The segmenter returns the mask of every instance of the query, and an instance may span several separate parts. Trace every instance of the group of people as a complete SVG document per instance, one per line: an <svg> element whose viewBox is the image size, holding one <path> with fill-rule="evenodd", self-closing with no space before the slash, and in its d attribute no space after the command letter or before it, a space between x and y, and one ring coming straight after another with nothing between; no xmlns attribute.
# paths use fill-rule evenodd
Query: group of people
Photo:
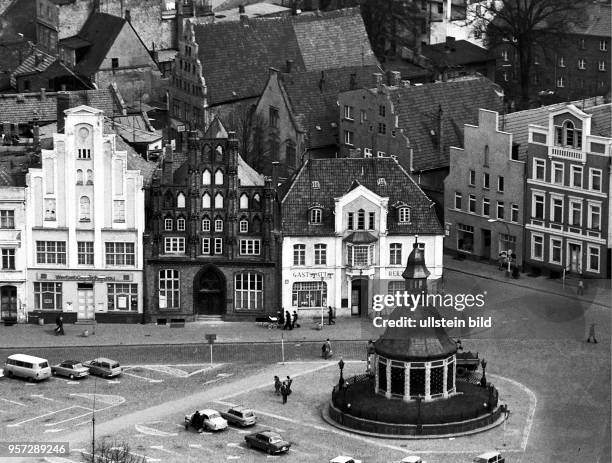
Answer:
<svg viewBox="0 0 612 463"><path fill-rule="evenodd" d="M280 380L278 376L274 376L274 380L275 394L277 395L281 395L283 400L283 404L287 403L287 397L292 393L291 386L293 381L288 374L284 381Z"/></svg>
<svg viewBox="0 0 612 463"><path fill-rule="evenodd" d="M300 326L298 323L298 315L295 309L292 315L288 310L286 311L283 310L277 312L278 324L283 326L282 330L291 330L295 328L299 328Z"/></svg>

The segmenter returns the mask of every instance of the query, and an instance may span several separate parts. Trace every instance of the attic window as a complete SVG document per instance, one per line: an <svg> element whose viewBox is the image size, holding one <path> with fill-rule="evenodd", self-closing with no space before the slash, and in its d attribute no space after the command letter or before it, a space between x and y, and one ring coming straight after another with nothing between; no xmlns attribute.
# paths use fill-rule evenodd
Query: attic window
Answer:
<svg viewBox="0 0 612 463"><path fill-rule="evenodd" d="M322 209L320 208L314 208L310 210L309 223L312 224L321 224L322 222Z"/></svg>
<svg viewBox="0 0 612 463"><path fill-rule="evenodd" d="M377 183L378 186L385 186L387 185L386 180L385 178L378 178Z"/></svg>
<svg viewBox="0 0 612 463"><path fill-rule="evenodd" d="M400 224L406 224L410 223L411 218L410 209L411 208L403 206L398 209L398 220Z"/></svg>
<svg viewBox="0 0 612 463"><path fill-rule="evenodd" d="M314 189L320 189L320 182L315 180L311 182L311 188Z"/></svg>
<svg viewBox="0 0 612 463"><path fill-rule="evenodd" d="M321 131L322 130L320 125L316 125L316 130Z"/></svg>
<svg viewBox="0 0 612 463"><path fill-rule="evenodd" d="M112 69L115 69L119 67L119 59L117 58L112 58L111 61L111 65Z"/></svg>

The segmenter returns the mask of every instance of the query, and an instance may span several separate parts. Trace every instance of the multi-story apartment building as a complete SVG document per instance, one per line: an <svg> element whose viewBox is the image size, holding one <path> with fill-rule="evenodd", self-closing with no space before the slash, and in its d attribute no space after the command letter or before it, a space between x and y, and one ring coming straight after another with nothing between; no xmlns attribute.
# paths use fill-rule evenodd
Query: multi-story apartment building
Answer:
<svg viewBox="0 0 612 463"><path fill-rule="evenodd" d="M13 176L2 167L0 173L0 313L2 322L21 322L25 321L26 301L26 257L28 250L28 243L25 239L25 208L26 190L24 181L18 181L18 176ZM19 178L23 179L23 174Z"/></svg>
<svg viewBox="0 0 612 463"><path fill-rule="evenodd" d="M359 315L368 316L372 314L372 298L375 293L392 294L404 288L404 281L401 276L416 236L427 248L426 264L431 272L428 280L433 287L442 275L443 266L442 259L443 233L429 199L396 160L390 158L380 159L309 159L298 172L281 201L283 238L282 251L282 302L285 310L298 310L301 316L316 316L324 312L327 306L332 306L339 316Z"/></svg>
<svg viewBox="0 0 612 463"><path fill-rule="evenodd" d="M477 126L466 124L464 130L464 148L450 147L450 171L445 180L445 227L446 233L445 248L462 255L495 261L502 252L516 255L516 263L522 266L523 208L523 197L525 170L525 162L518 160L518 151L513 149L513 134L498 130L498 113L482 109L479 112L479 122Z"/></svg>
<svg viewBox="0 0 612 463"><path fill-rule="evenodd" d="M201 317L221 317L228 318L251 317L269 312L276 313L278 296L276 266L278 233L275 233L275 194L272 182L254 171L237 153L238 143L233 133L228 133L218 119L214 119L203 138L198 140L196 131L190 131L186 153L166 151L161 177L154 181L150 191L147 269L147 321L192 320Z"/></svg>
<svg viewBox="0 0 612 463"><path fill-rule="evenodd" d="M526 265L535 271L545 270L557 276L565 271L595 278L610 277L609 223L610 219L610 162L612 154L612 136L610 126L610 114L612 105L607 104L581 110L571 104L556 110L550 111L546 125L530 125L527 165L526 208Z"/></svg>
<svg viewBox="0 0 612 463"><path fill-rule="evenodd" d="M131 163L126 152L116 149L116 136L104 133L104 112L87 106L79 106L65 111L65 121L58 121L58 126L65 128L63 133L53 134L53 149L41 151L41 168L30 168L26 178L27 186L26 241L32 244L28 247L27 264L27 309L46 319L54 320L57 314L63 313L65 321L138 322L142 320L143 304L143 264L142 241L144 229L144 201L143 178L138 170L131 170Z"/></svg>

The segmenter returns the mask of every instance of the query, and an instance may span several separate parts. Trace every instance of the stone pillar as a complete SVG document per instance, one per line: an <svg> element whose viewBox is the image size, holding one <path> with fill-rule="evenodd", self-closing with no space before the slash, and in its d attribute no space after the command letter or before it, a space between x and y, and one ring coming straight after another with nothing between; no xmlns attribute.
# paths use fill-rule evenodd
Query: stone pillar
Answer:
<svg viewBox="0 0 612 463"><path fill-rule="evenodd" d="M425 366L425 400L431 400L431 394L430 390L431 386L431 377L430 379L431 371L431 363L426 361Z"/></svg>
<svg viewBox="0 0 612 463"><path fill-rule="evenodd" d="M386 373L387 381L387 385L385 395L387 398L391 398L391 361L390 359L386 359L387 363Z"/></svg>
<svg viewBox="0 0 612 463"><path fill-rule="evenodd" d="M404 372L405 376L404 383L405 381L404 388L404 395L403 400L406 401L410 401L410 362L405 362L405 368Z"/></svg>
<svg viewBox="0 0 612 463"><path fill-rule="evenodd" d="M448 397L447 383L448 373L448 360L447 358L444 362L443 368L443 395L445 398Z"/></svg>

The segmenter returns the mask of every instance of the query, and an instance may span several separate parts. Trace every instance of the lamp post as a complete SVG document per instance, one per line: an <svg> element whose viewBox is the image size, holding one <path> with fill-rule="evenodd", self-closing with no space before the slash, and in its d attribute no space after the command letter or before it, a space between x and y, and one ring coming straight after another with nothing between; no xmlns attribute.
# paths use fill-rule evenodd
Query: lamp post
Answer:
<svg viewBox="0 0 612 463"><path fill-rule="evenodd" d="M507 265L506 272L506 276L510 278L511 272L511 259L512 251L509 247L509 243L510 233L509 227L507 223L496 219L488 219L489 224L490 223L502 223L506 228L508 240L506 246L507 246L506 251Z"/></svg>
<svg viewBox="0 0 612 463"><path fill-rule="evenodd" d="M487 383L486 378L486 367L487 363L485 359L483 358L481 361L481 365L483 372L480 384L482 387L486 387Z"/></svg>
<svg viewBox="0 0 612 463"><path fill-rule="evenodd" d="M325 276L321 275L321 292L320 296L321 310L321 329L323 328L324 322L324 317L325 305L323 299L324 277Z"/></svg>
<svg viewBox="0 0 612 463"><path fill-rule="evenodd" d="M342 388L344 384L343 371L343 369L345 365L345 363L341 357L339 363L338 361L338 365L340 372L339 383L338 383L340 388Z"/></svg>

